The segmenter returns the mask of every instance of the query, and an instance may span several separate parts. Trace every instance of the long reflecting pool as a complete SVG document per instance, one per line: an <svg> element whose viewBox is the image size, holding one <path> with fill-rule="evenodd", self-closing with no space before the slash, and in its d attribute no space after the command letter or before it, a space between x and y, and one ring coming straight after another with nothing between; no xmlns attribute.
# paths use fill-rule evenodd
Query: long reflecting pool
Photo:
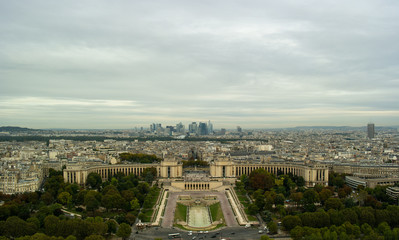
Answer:
<svg viewBox="0 0 399 240"><path fill-rule="evenodd" d="M209 214L208 207L200 206L192 206L187 209L189 209L188 220L188 225L194 227L206 227L211 225L211 220Z"/></svg>

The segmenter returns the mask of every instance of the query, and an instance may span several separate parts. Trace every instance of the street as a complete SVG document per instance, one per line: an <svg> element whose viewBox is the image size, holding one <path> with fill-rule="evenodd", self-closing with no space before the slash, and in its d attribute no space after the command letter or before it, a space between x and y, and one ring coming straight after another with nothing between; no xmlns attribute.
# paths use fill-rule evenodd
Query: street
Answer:
<svg viewBox="0 0 399 240"><path fill-rule="evenodd" d="M258 234L258 228L228 227L217 230L211 231L207 233L192 232L194 233L190 236L188 235L188 231L184 231L176 228L175 229L169 228L153 228L145 230L136 234L136 232L133 233L130 238L132 240L153 240L157 238L164 239L168 239L168 234L175 233L181 233L181 239L187 240L196 239L207 239L211 240L213 239L217 240L222 238L226 239L237 240L258 240L262 234ZM276 235L272 236L268 235L272 238L287 239L292 239L286 236L280 236Z"/></svg>

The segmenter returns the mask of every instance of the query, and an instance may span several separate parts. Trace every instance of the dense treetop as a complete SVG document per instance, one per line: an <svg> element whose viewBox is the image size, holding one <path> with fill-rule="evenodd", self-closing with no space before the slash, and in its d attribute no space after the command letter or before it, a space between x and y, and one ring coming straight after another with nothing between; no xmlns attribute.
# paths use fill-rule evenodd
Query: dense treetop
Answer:
<svg viewBox="0 0 399 240"><path fill-rule="evenodd" d="M49 176L45 181L44 186L45 191L10 195L0 194L0 200L4 200L4 205L0 207L0 236L5 236L0 240L20 238L20 240L42 239L55 240L87 240L104 239L114 234L126 239L130 235L129 228L138 218L146 222L151 216L153 206L158 197L159 188L155 186L151 187L149 183L156 179L156 170L149 168L140 177L133 175L126 176L122 173L118 173L105 181L96 173L89 174L86 187L75 184L65 183L61 172L50 169Z"/></svg>
<svg viewBox="0 0 399 240"><path fill-rule="evenodd" d="M128 161L134 163L150 163L159 162L163 159L157 157L156 155L152 155L139 153L133 154L135 153L126 153L128 152L119 154L121 161Z"/></svg>

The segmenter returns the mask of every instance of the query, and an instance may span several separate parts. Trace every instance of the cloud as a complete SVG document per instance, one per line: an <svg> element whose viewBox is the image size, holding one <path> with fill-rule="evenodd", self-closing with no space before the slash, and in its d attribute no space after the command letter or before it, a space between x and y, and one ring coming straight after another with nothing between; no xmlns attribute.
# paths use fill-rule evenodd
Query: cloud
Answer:
<svg viewBox="0 0 399 240"><path fill-rule="evenodd" d="M398 124L399 56L399 28L398 3L394 1L338 1L332 2L306 1L254 1L247 3L240 1L202 1L198 2L176 1L163 2L97 1L43 1L0 2L0 113L4 124L23 123L27 126L78 127L97 121L97 127L118 128L166 121L170 124L181 121L213 120L232 128L238 124L253 127L264 127L292 125L362 125L375 118L380 125Z"/></svg>

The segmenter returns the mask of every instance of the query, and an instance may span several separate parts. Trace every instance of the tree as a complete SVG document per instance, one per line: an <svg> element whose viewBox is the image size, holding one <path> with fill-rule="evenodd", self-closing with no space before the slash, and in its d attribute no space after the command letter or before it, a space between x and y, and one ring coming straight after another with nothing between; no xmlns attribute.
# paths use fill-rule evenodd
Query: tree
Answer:
<svg viewBox="0 0 399 240"><path fill-rule="evenodd" d="M263 195L258 195L255 199L255 205L257 206L259 210L263 210L263 209L265 205L265 199Z"/></svg>
<svg viewBox="0 0 399 240"><path fill-rule="evenodd" d="M126 203L124 199L119 193L120 192L110 192L108 193L102 197L102 206L103 206L108 209L106 210L115 209L122 209Z"/></svg>
<svg viewBox="0 0 399 240"><path fill-rule="evenodd" d="M290 231L291 238L292 237L294 240L298 240L302 239L303 235L304 237L304 231L302 227L298 226L295 227L295 228Z"/></svg>
<svg viewBox="0 0 399 240"><path fill-rule="evenodd" d="M53 215L48 215L44 220L44 229L46 234L50 236L54 236L58 235L58 230L60 221L59 218Z"/></svg>
<svg viewBox="0 0 399 240"><path fill-rule="evenodd" d="M292 189L295 189L296 185L294 181L288 176L285 176L283 182L284 187L285 187L288 192Z"/></svg>
<svg viewBox="0 0 399 240"><path fill-rule="evenodd" d="M136 186L138 187L136 187L139 192L143 194L147 194L150 190L150 187L148 183L146 182L141 182Z"/></svg>
<svg viewBox="0 0 399 240"><path fill-rule="evenodd" d="M293 192L295 193L291 193L290 198L291 200L295 202L296 206L302 201L303 197L303 193L301 192Z"/></svg>
<svg viewBox="0 0 399 240"><path fill-rule="evenodd" d="M314 190L318 192L319 193L324 189L323 185L319 184L317 184L314 186Z"/></svg>
<svg viewBox="0 0 399 240"><path fill-rule="evenodd" d="M262 235L260 238L260 240L270 240L270 238L266 235Z"/></svg>
<svg viewBox="0 0 399 240"><path fill-rule="evenodd" d="M306 212L302 214L299 215L303 225L315 228L319 228L326 227L330 226L330 218L329 214L328 214L322 210L321 211L315 212Z"/></svg>
<svg viewBox="0 0 399 240"><path fill-rule="evenodd" d="M30 223L34 224L34 225L36 228L37 229L41 228L40 227L40 220L36 217L31 217L27 219L27 222Z"/></svg>
<svg viewBox="0 0 399 240"><path fill-rule="evenodd" d="M251 215L256 215L259 211L259 209L256 204L253 203L249 205L248 208L248 213Z"/></svg>
<svg viewBox="0 0 399 240"><path fill-rule="evenodd" d="M338 226L343 224L344 222L344 221L342 213L334 209L330 209L329 208L328 213L330 217L330 221L332 225L334 225Z"/></svg>
<svg viewBox="0 0 399 240"><path fill-rule="evenodd" d="M343 222L348 221L353 224L358 224L359 220L358 216L355 210L351 208L346 208L342 210L341 209L340 214L342 214L342 220L345 221Z"/></svg>
<svg viewBox="0 0 399 240"><path fill-rule="evenodd" d="M139 210L140 206L139 202L137 198L134 198L134 199L130 201L130 209L134 211Z"/></svg>
<svg viewBox="0 0 399 240"><path fill-rule="evenodd" d="M277 194L274 200L275 205L284 205L285 198L283 194L279 193L281 194Z"/></svg>
<svg viewBox="0 0 399 240"><path fill-rule="evenodd" d="M305 206L304 206L306 211L311 212L315 211L316 209L315 205L313 205L317 202L319 202L319 196L317 192L315 190L311 189L308 189L304 192L303 197L303 201Z"/></svg>
<svg viewBox="0 0 399 240"><path fill-rule="evenodd" d="M242 176L241 174L240 181L243 185L243 186L245 189L249 187L249 179L247 175L245 174L243 174Z"/></svg>
<svg viewBox="0 0 399 240"><path fill-rule="evenodd" d="M253 199L258 199L256 198L262 197L263 198L264 191L261 189L257 189L259 190L254 191L252 195Z"/></svg>
<svg viewBox="0 0 399 240"><path fill-rule="evenodd" d="M100 204L101 195L98 192L94 191L88 191L85 196L84 199L84 203L88 211L93 211L99 208Z"/></svg>
<svg viewBox="0 0 399 240"><path fill-rule="evenodd" d="M136 217L132 212L128 212L125 217L127 222L130 224L134 224L136 219Z"/></svg>
<svg viewBox="0 0 399 240"><path fill-rule="evenodd" d="M45 181L44 186L45 191L50 193L54 198L57 197L58 193L58 192L62 192L65 185L64 180L62 175L62 171L51 171L52 169L50 171L50 177Z"/></svg>
<svg viewBox="0 0 399 240"><path fill-rule="evenodd" d="M124 190L120 192L122 193L121 194L126 201L129 202L133 200L134 198L135 200L135 195L133 191L129 190Z"/></svg>
<svg viewBox="0 0 399 240"><path fill-rule="evenodd" d="M307 189L304 193L303 195L303 199L306 205L307 204L313 204L317 202L319 202L319 197L318 193L314 190L312 189Z"/></svg>
<svg viewBox="0 0 399 240"><path fill-rule="evenodd" d="M269 193L266 197L264 209L266 209L272 211L273 209L274 200L272 196Z"/></svg>
<svg viewBox="0 0 399 240"><path fill-rule="evenodd" d="M361 232L366 235L370 235L373 230L371 226L369 224L365 223L361 225Z"/></svg>
<svg viewBox="0 0 399 240"><path fill-rule="evenodd" d="M64 239L67 240L77 240L77 238L75 236L71 235L70 235L66 238Z"/></svg>
<svg viewBox="0 0 399 240"><path fill-rule="evenodd" d="M48 205L52 203L54 200L54 198L50 192L46 192L41 195L41 199L44 203Z"/></svg>
<svg viewBox="0 0 399 240"><path fill-rule="evenodd" d="M103 236L94 234L95 235L91 235L85 238L85 240L105 240L105 238Z"/></svg>
<svg viewBox="0 0 399 240"><path fill-rule="evenodd" d="M338 193L338 197L341 198L345 198L347 195L344 189L345 188L339 188L337 192Z"/></svg>
<svg viewBox="0 0 399 240"><path fill-rule="evenodd" d="M128 161L138 163L150 163L159 162L163 159L158 158L156 155L152 155L140 153L136 154L128 153L122 153L118 155L122 161Z"/></svg>
<svg viewBox="0 0 399 240"><path fill-rule="evenodd" d="M375 224L375 219L374 210L370 207L361 207L363 208L358 208L358 213L359 219L361 224L366 223L370 225L370 226L374 226Z"/></svg>
<svg viewBox="0 0 399 240"><path fill-rule="evenodd" d="M267 223L267 227L268 227L270 235L271 234L277 234L278 228L277 229L277 224L273 221L271 221Z"/></svg>
<svg viewBox="0 0 399 240"><path fill-rule="evenodd" d="M129 225L125 223L121 223L118 229L116 235L117 233L117 236L124 238L122 239L127 239L129 237L131 233L131 229L130 225Z"/></svg>
<svg viewBox="0 0 399 240"><path fill-rule="evenodd" d="M376 225L377 224L379 224L385 222L389 222L387 223L391 222L390 213L389 211L385 209L383 210L376 209L375 212Z"/></svg>
<svg viewBox="0 0 399 240"><path fill-rule="evenodd" d="M71 203L72 201L72 197L70 193L66 192L61 192L58 196L57 198L58 202L62 204L62 205L66 205Z"/></svg>
<svg viewBox="0 0 399 240"><path fill-rule="evenodd" d="M98 173L92 172L93 173L89 173L86 182L86 184L92 188L93 189L99 189L102 183L102 179L100 175Z"/></svg>
<svg viewBox="0 0 399 240"><path fill-rule="evenodd" d="M267 172L263 169L257 169L253 171L252 171L249 177L249 184L251 188L255 190L259 189L268 190L272 188L274 184L274 180L271 174Z"/></svg>
<svg viewBox="0 0 399 240"><path fill-rule="evenodd" d="M344 208L344 206L341 200L337 198L328 198L325 202L325 208L326 210L333 209L339 210Z"/></svg>
<svg viewBox="0 0 399 240"><path fill-rule="evenodd" d="M284 217L282 221L282 223L284 227L287 231L290 231L297 226L302 226L302 222L300 218L297 216L287 215L289 216Z"/></svg>
<svg viewBox="0 0 399 240"><path fill-rule="evenodd" d="M326 200L332 196L333 194L333 192L327 188L323 188L319 193L320 200L322 204L324 204Z"/></svg>
<svg viewBox="0 0 399 240"><path fill-rule="evenodd" d="M106 223L108 226L108 233L116 233L118 227L118 223L115 220L111 219L106 222Z"/></svg>
<svg viewBox="0 0 399 240"><path fill-rule="evenodd" d="M150 167L152 168L147 168L143 170L142 177L147 183L151 183L153 181L157 178L157 169L154 167Z"/></svg>
<svg viewBox="0 0 399 240"><path fill-rule="evenodd" d="M27 235L33 235L37 230L37 229L34 223L25 222L25 221L16 216L12 216L8 218L7 219L4 224L4 228L5 236L14 238L19 237L21 237Z"/></svg>

